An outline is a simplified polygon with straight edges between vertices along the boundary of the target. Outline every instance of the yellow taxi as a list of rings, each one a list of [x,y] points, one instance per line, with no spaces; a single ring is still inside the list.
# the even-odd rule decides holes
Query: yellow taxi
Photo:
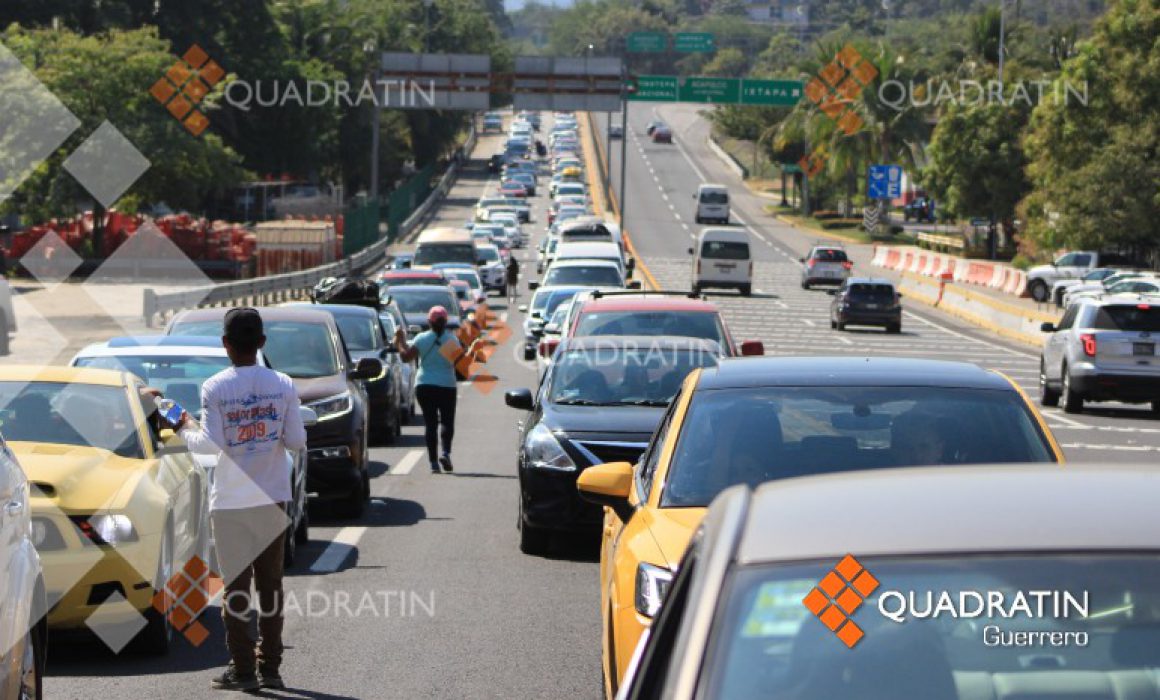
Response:
[[[718,367],[694,370],[686,379],[637,465],[610,463],[587,468],[577,482],[582,497],[605,506],[600,565],[603,664],[606,692],[613,697],[642,633],[656,613],[690,539],[713,498],[727,487],[800,476],[914,465],[1063,462],[1063,453],[1028,397],[1006,376],[965,363],[886,358],[763,358],[722,360]]]
[[[50,629],[92,629],[114,647],[124,647],[122,634],[103,635],[101,631],[144,625],[134,639],[142,651],[164,652],[173,636],[172,623],[153,606],[154,593],[194,556],[208,562],[208,478],[173,431],[161,427],[149,397],[141,398],[142,381],[130,373],[102,369],[0,366],[0,429],[31,483],[32,536],[44,566]]]

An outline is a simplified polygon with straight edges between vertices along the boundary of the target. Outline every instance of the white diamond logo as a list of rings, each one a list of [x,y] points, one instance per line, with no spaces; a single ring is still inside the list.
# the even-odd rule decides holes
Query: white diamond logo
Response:
[[[112,206],[137,179],[149,168],[150,162],[127,138],[108,121],[104,121],[63,163],[64,168],[99,202],[106,208]]]

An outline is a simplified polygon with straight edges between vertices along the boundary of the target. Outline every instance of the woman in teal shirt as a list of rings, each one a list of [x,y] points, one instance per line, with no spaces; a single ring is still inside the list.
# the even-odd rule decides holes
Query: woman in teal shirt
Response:
[[[448,312],[443,306],[433,306],[428,313],[429,330],[419,333],[408,346],[404,328],[396,329],[395,343],[402,359],[408,361],[418,358],[419,364],[416,380],[415,394],[424,418],[426,446],[432,473],[452,472],[451,447],[453,438],[457,396],[455,364],[466,354],[474,355],[478,339],[465,351],[456,336],[447,330]],[[438,452],[442,442],[442,454]]]

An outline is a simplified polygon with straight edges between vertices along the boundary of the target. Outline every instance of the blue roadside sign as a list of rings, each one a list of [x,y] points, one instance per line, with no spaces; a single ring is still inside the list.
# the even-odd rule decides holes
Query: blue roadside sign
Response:
[[[869,199],[893,199],[901,196],[901,187],[902,167],[895,165],[872,165],[869,169],[867,195]]]

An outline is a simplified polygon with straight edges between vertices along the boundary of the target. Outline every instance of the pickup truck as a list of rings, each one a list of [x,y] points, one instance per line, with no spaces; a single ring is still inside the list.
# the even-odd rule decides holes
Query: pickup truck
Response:
[[[1039,302],[1045,302],[1050,299],[1052,287],[1058,281],[1068,279],[1078,279],[1087,273],[1100,267],[1123,266],[1130,266],[1131,262],[1125,256],[1091,251],[1074,251],[1062,255],[1051,264],[1032,267],[1027,274],[1028,279],[1027,290],[1031,297]]]

